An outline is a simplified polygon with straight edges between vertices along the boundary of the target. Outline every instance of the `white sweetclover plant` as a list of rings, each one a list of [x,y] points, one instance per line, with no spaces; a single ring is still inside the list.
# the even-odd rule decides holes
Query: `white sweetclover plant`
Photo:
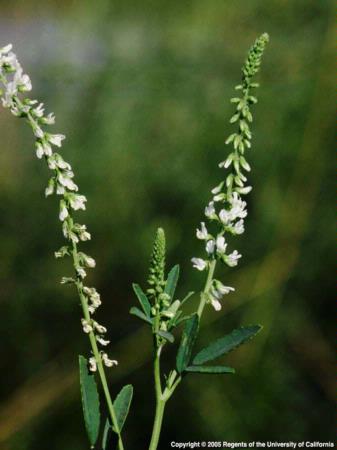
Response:
[[[252,134],[250,129],[252,120],[251,106],[258,101],[251,91],[259,86],[251,80],[259,70],[263,52],[269,39],[267,34],[263,34],[255,42],[249,51],[242,72],[242,81],[236,88],[240,95],[231,99],[237,108],[230,121],[238,128],[225,142],[233,148],[224,161],[220,162],[219,167],[227,172],[226,178],[211,190],[212,197],[204,211],[205,218],[196,231],[196,238],[204,242],[205,256],[192,258],[193,267],[199,271],[207,273],[205,286],[200,295],[199,303],[195,313],[188,315],[183,314],[183,305],[195,293],[191,292],[182,299],[176,298],[175,293],[179,277],[179,265],[174,266],[166,276],[166,245],[164,229],[158,228],[155,238],[148,277],[148,288],[144,291],[137,283],[132,286],[142,308],[132,307],[130,312],[151,327],[154,345],[154,381],[156,401],[154,421],[149,450],[157,450],[166,404],[182,380],[188,373],[231,374],[235,372],[233,368],[221,365],[209,365],[205,364],[230,352],[256,335],[261,329],[261,325],[252,325],[239,328],[213,342],[192,357],[203,312],[207,303],[217,311],[221,310],[223,297],[233,291],[233,287],[227,286],[214,276],[217,262],[235,268],[241,257],[238,251],[229,249],[226,238],[230,235],[236,236],[244,233],[244,220],[247,216],[246,201],[242,198],[253,189],[247,183],[246,173],[250,171],[250,166],[246,160],[245,151],[251,147]],[[106,338],[107,328],[94,319],[95,312],[101,305],[100,295],[94,287],[85,286],[86,271],[95,267],[95,259],[78,249],[80,244],[92,238],[86,226],[75,221],[74,212],[86,209],[87,198],[79,192],[72,168],[56,150],[61,147],[65,136],[61,134],[50,134],[45,127],[55,123],[54,113],[45,114],[44,104],[28,98],[27,93],[33,88],[29,76],[23,72],[10,44],[0,49],[0,82],[3,87],[0,91],[2,105],[18,117],[26,119],[32,129],[35,139],[36,156],[45,161],[52,174],[45,190],[45,197],[55,195],[59,197],[59,218],[66,243],[55,254],[56,258],[71,257],[75,275],[62,278],[61,283],[75,285],[82,307],[81,323],[84,333],[88,335],[92,353],[89,358],[79,357],[81,394],[85,424],[91,448],[96,446],[100,431],[102,435],[101,449],[105,450],[112,449],[113,435],[117,435],[117,446],[119,450],[124,450],[121,432],[128,413],[133,393],[132,385],[124,386],[113,402],[111,397],[104,368],[117,365],[117,361],[109,357],[105,349],[110,341]],[[161,357],[165,346],[175,341],[174,329],[184,324],[176,359],[176,367],[163,377],[161,366]],[[100,413],[99,396],[95,379],[95,374],[99,376],[108,412],[103,430],[100,424]]]

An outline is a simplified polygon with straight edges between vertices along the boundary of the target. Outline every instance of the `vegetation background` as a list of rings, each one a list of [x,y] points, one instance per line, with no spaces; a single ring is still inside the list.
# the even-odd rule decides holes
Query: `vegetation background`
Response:
[[[229,100],[240,77],[240,68],[249,46],[260,33],[267,31],[271,36],[260,77],[259,104],[255,107],[254,148],[248,156],[253,169],[251,176],[254,189],[249,198],[249,214],[246,233],[235,242],[244,256],[238,268],[224,271],[222,279],[237,290],[227,298],[221,314],[208,310],[199,345],[217,337],[241,324],[262,323],[265,330],[250,344],[237,351],[226,361],[238,369],[234,377],[190,375],[168,406],[160,449],[168,449],[170,440],[296,440],[334,440],[334,386],[332,338],[332,305],[327,301],[332,293],[332,174],[331,153],[333,142],[332,3],[325,0],[232,0],[150,1],[74,1],[0,0],[0,47],[11,41],[25,69],[32,77],[35,97],[45,102],[49,111],[55,111],[58,123],[53,130],[68,135],[62,154],[73,164],[82,193],[88,195],[88,210],[81,216],[94,236],[86,247],[99,263],[90,280],[102,293],[104,303],[97,315],[108,325],[112,345],[110,352],[121,364],[109,372],[113,393],[127,382],[135,385],[135,398],[125,431],[129,449],[146,449],[152,422],[151,337],[127,311],[136,302],[131,289],[131,281],[145,282],[152,238],[158,225],[167,231],[169,264],[182,263],[181,294],[203,285],[203,275],[191,269],[190,258],[202,251],[194,236],[210,191],[222,175],[216,164],[228,153],[223,141],[232,128],[228,123],[232,110]],[[35,157],[30,129],[2,109],[0,113],[0,272],[1,276],[0,443],[1,450],[80,450],[88,448],[82,417],[78,381],[77,354],[88,354],[88,344],[80,325],[80,311],[75,292],[57,282],[70,271],[66,263],[54,260],[53,253],[62,243],[56,200],[43,198],[49,171]]]

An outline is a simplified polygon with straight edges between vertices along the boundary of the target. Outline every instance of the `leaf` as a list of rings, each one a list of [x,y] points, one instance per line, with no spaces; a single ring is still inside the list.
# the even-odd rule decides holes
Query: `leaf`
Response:
[[[151,305],[146,295],[138,284],[134,283],[133,284],[133,289],[139,301],[146,316],[150,317],[151,315]]]
[[[153,321],[147,316],[139,309],[136,307],[132,307],[129,312],[131,314],[136,316],[142,320],[152,325]]]
[[[164,292],[165,293],[170,296],[171,299],[173,299],[178,281],[179,277],[180,268],[179,265],[175,265],[170,271],[168,275],[165,287]]]
[[[202,373],[211,374],[224,374],[222,373],[230,374],[234,374],[236,370],[230,367],[222,366],[203,366],[191,365],[193,366],[189,366],[185,369],[187,373],[188,372]]]
[[[133,385],[125,385],[121,390],[114,401],[113,405],[116,415],[119,432],[121,432],[128,414],[133,394]]]
[[[176,362],[177,371],[180,373],[184,371],[188,365],[190,361],[193,347],[198,331],[199,323],[199,318],[197,314],[193,314],[192,317],[187,320],[186,321],[180,344],[177,355]]]
[[[97,440],[99,432],[100,420],[99,398],[94,375],[89,373],[87,359],[80,355],[79,358],[80,385],[83,410],[85,424],[89,440],[92,447],[94,446]]]
[[[262,325],[254,325],[233,330],[231,333],[215,341],[208,346],[202,350],[194,357],[193,362],[194,365],[199,365],[204,363],[215,359],[223,355],[228,353],[252,338],[262,329]]]
[[[169,332],[160,330],[160,331],[157,332],[157,334],[165,339],[171,343],[175,342],[173,341],[175,340],[173,335]]]

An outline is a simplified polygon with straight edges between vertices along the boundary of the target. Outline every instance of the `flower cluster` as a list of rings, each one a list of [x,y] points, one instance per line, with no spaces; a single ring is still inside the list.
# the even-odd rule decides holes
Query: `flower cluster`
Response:
[[[96,263],[93,258],[77,249],[77,243],[90,240],[91,236],[84,224],[76,223],[72,216],[72,211],[85,210],[86,197],[78,193],[79,188],[74,181],[74,174],[71,167],[54,148],[61,148],[65,136],[61,134],[52,134],[44,130],[44,126],[55,124],[55,117],[53,113],[46,115],[43,103],[27,98],[19,98],[25,93],[31,91],[32,85],[29,76],[25,74],[16,56],[12,51],[12,45],[10,44],[0,49],[0,81],[4,87],[0,91],[2,105],[10,110],[12,114],[18,117],[26,118],[32,129],[35,137],[36,155],[39,159],[44,158],[52,174],[45,191],[46,197],[55,194],[60,197],[59,208],[59,218],[62,224],[63,237],[68,241],[68,245],[61,247],[54,255],[58,258],[68,256],[72,257],[76,274],[75,278],[64,277],[60,283],[72,283],[76,285],[82,301],[84,317],[82,321],[83,332],[92,334],[98,344],[105,346],[110,342],[103,337],[107,330],[91,317],[101,303],[100,296],[95,288],[84,286],[83,281],[86,276],[86,270],[95,267]],[[97,368],[97,358],[101,358],[104,364],[110,368],[118,362],[110,359],[104,351],[100,351],[90,358],[90,369],[94,372]]]
[[[267,34],[263,34],[255,42],[251,48],[242,70],[242,83],[235,88],[242,93],[241,97],[232,98],[231,102],[236,105],[236,110],[229,122],[238,125],[238,130],[227,138],[226,144],[233,144],[233,149],[224,162],[220,162],[219,167],[229,171],[228,177],[211,191],[213,197],[205,209],[205,215],[207,220],[216,224],[217,231],[215,235],[210,234],[204,221],[196,232],[197,238],[205,242],[206,258],[192,258],[193,267],[201,271],[211,267],[212,262],[219,260],[230,267],[236,266],[241,256],[236,249],[228,254],[225,236],[227,232],[232,235],[241,235],[244,231],[244,220],[247,215],[246,202],[240,197],[249,193],[253,187],[246,185],[247,179],[244,173],[251,170],[249,165],[245,158],[245,150],[250,148],[252,136],[250,125],[253,119],[250,107],[257,102],[256,96],[251,95],[251,89],[258,87],[258,83],[252,83],[252,77],[258,72],[263,52],[269,39]],[[210,287],[206,294],[206,300],[217,310],[221,309],[220,299],[235,288],[225,286],[217,280],[212,280]]]

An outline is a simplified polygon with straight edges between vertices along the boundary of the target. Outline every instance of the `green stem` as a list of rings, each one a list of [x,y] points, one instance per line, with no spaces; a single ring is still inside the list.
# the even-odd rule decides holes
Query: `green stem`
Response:
[[[157,450],[162,424],[165,406],[167,401],[163,400],[157,400],[155,416],[154,424],[153,429],[149,450]]]
[[[154,375],[156,399],[156,408],[153,429],[149,450],[157,450],[160,436],[166,403],[172,395],[183,378],[180,376],[174,380],[176,373],[163,392],[162,391],[160,371],[160,356],[162,347],[158,345],[157,337],[155,334],[154,339],[154,343],[156,350],[154,362]],[[210,264],[204,289],[201,294],[200,301],[197,313],[200,320],[206,303],[206,295],[209,291],[213,280],[214,273],[216,266],[216,260],[212,260]],[[157,315],[155,319],[154,332],[158,331],[159,323],[159,316]]]
[[[164,412],[165,406],[167,401],[164,397],[162,393],[161,381],[160,366],[160,356],[162,347],[157,347],[156,351],[154,363],[154,378],[155,384],[156,402],[156,406],[154,422],[153,428],[149,450],[156,450],[158,446],[161,430]],[[156,335],[154,338],[156,339]]]
[[[103,389],[113,428],[118,437],[118,450],[124,450],[124,447],[118,423],[110,393],[101,356],[97,344],[94,332],[92,330],[89,334],[89,339],[91,346],[93,354],[97,363],[97,367],[100,379]],[[76,284],[77,289],[81,302],[84,318],[89,322],[91,319],[90,314],[88,309],[87,300],[83,292],[83,285],[81,280],[77,279],[75,284]],[[78,263],[78,253],[76,243],[73,242],[72,247],[72,251],[73,261],[75,268]]]
[[[209,267],[208,274],[205,285],[204,289],[201,294],[199,306],[197,312],[200,320],[206,303],[206,298],[207,300],[206,294],[208,293],[212,283],[215,269],[216,265],[216,259],[212,260]]]

